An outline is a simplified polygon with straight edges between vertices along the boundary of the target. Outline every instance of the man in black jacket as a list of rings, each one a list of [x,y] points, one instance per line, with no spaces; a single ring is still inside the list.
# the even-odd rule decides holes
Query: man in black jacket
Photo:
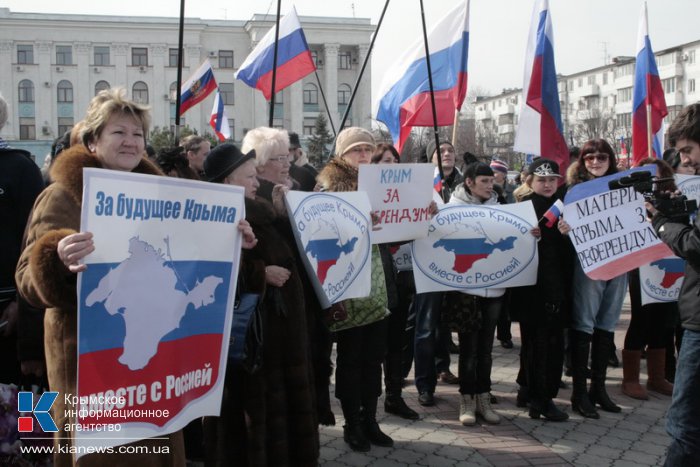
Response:
[[[16,267],[21,251],[23,235],[28,218],[36,197],[45,188],[40,170],[30,157],[30,153],[23,150],[10,148],[4,140],[0,137],[0,226],[0,301],[0,356],[0,383],[19,383],[21,379],[20,366],[17,349],[19,309],[27,305],[18,300],[14,276]],[[34,354],[26,362],[25,373],[41,373],[43,349],[39,344]],[[8,119],[8,109],[6,101],[0,95],[0,131]],[[40,321],[38,326],[30,326],[27,332],[41,330]]]
[[[678,305],[684,334],[678,360],[672,402],[667,415],[667,430],[672,440],[667,452],[666,466],[696,466],[700,461],[700,394],[697,389],[700,385],[700,217],[696,217],[694,225],[689,225],[667,217],[648,204],[647,208],[653,213],[652,223],[660,239],[672,248],[675,254],[686,260],[685,275],[679,296]],[[700,173],[700,104],[696,103],[684,109],[673,122],[668,132],[669,144],[679,152],[681,163],[694,167],[696,175]]]

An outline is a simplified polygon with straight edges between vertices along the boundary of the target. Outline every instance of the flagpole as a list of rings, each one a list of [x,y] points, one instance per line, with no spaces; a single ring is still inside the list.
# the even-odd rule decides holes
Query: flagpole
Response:
[[[456,147],[457,128],[459,119],[458,120],[459,112],[457,111],[456,110],[453,123],[452,140],[451,138],[452,144],[452,145]]]
[[[438,168],[440,177],[443,182],[441,195],[444,201],[447,202],[445,199],[445,189],[444,176],[440,146],[437,121],[437,117],[431,66],[429,49],[424,11],[423,0],[420,0],[420,5],[423,34],[429,84],[431,105],[433,118],[433,127],[435,146],[437,153]],[[433,155],[428,155],[429,160]]]
[[[317,81],[323,102],[327,113],[334,137],[335,139],[336,133],[337,135],[335,128],[328,104],[318,74],[316,68],[314,71]]]
[[[645,78],[646,84],[646,116],[647,138],[648,158],[653,157],[652,146],[652,117],[651,110],[652,112],[651,97],[651,78],[650,73],[651,65],[649,65],[649,70],[646,74]],[[648,17],[646,7],[646,1],[644,4],[644,15],[645,29],[648,35]],[[652,53],[652,60],[656,60],[655,59]]]
[[[276,83],[277,63],[278,52],[279,36],[279,30],[281,10],[281,0],[278,0],[276,21],[275,32],[275,38],[273,60],[272,78],[271,87],[271,95],[269,115],[269,127],[273,127],[274,110],[275,102],[275,87]]]
[[[367,53],[365,57],[360,71],[355,83],[351,96],[340,123],[339,131],[342,131],[344,127],[357,91],[359,84],[371,55],[372,50],[380,28],[386,11],[389,4],[389,0],[386,0],[384,7],[381,14],[376,28],[371,40]]]
[[[178,48],[178,65],[177,72],[176,95],[175,124],[175,145],[179,144],[180,111],[181,92],[182,80],[183,56],[184,26],[185,0],[180,0],[180,7],[179,29]]]

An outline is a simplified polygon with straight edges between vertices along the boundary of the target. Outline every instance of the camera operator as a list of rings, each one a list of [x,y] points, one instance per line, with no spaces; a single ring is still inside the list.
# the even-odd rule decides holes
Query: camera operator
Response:
[[[672,248],[675,254],[686,260],[685,276],[680,293],[678,303],[684,334],[679,355],[672,400],[667,416],[667,430],[672,440],[667,452],[665,466],[696,466],[700,460],[700,394],[697,389],[700,385],[700,217],[696,218],[694,225],[685,224],[668,217],[647,202],[647,208],[652,215],[652,224],[660,239]],[[681,160],[694,168],[697,175],[700,168],[700,104],[694,104],[682,110],[670,127],[668,133],[669,144],[678,150]]]

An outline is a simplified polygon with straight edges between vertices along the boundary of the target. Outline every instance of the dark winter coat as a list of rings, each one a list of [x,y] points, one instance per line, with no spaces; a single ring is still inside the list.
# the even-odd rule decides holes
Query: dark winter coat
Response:
[[[319,446],[316,405],[304,296],[300,274],[304,272],[296,264],[294,252],[284,233],[291,230],[288,218],[277,216],[269,202],[261,198],[254,200],[246,199],[246,218],[251,225],[259,242],[254,249],[243,252],[243,272],[259,277],[252,282],[259,284],[260,270],[263,278],[265,266],[275,265],[291,270],[291,277],[281,288],[266,285],[262,303],[264,315],[264,335],[263,368],[255,374],[246,376],[247,382],[242,389],[248,427],[246,445],[247,466],[314,466],[318,464]],[[239,436],[220,440],[226,444],[240,442]],[[230,462],[240,462],[242,458],[231,458]]]
[[[26,247],[21,256],[17,267],[16,278],[19,292],[34,306],[46,308],[44,319],[44,339],[47,369],[50,389],[60,393],[53,406],[52,415],[58,427],[76,423],[75,418],[66,416],[64,394],[77,395],[77,276],[69,271],[58,257],[57,248],[59,241],[68,235],[79,232],[83,183],[83,168],[102,168],[101,162],[83,146],[79,145],[71,148],[57,160],[51,170],[51,177],[54,181],[36,200],[28,227]],[[162,440],[143,440],[133,444],[141,446],[156,446],[163,452],[168,448],[171,455],[127,454],[91,454],[80,458],[79,466],[98,465],[123,465],[119,462],[132,465],[155,466],[184,465],[185,459],[182,435],[179,431]],[[163,175],[145,156],[132,172],[138,173]],[[74,465],[73,456],[69,453],[54,454],[54,466],[59,467]],[[68,436],[71,432],[60,431],[60,436]],[[56,440],[65,445],[70,440]]]
[[[558,231],[558,222],[551,227],[546,226],[542,221],[539,225],[541,232],[541,237],[537,244],[538,259],[537,284],[530,286],[512,288],[512,313],[517,313],[518,321],[538,323],[546,319],[556,318],[562,321],[567,317],[573,271],[572,266],[570,244],[567,238]],[[522,201],[532,201],[537,219],[541,219],[544,214],[557,199],[556,195],[548,198],[532,193],[523,198]]]

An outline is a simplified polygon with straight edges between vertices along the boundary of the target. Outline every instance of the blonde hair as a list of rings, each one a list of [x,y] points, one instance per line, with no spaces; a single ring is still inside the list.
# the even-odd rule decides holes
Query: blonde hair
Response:
[[[99,138],[104,128],[112,117],[116,115],[127,115],[133,117],[143,128],[145,140],[151,122],[150,107],[137,103],[126,98],[126,90],[123,88],[115,88],[100,91],[91,101],[89,105],[83,122],[83,126],[80,130],[82,143],[87,147],[89,142],[93,141]]]
[[[533,179],[533,174],[528,174],[522,184],[513,191],[514,199],[518,202],[522,201],[525,197],[533,193],[534,191],[531,186]]]
[[[269,158],[276,156],[275,152],[282,151],[287,155],[289,150],[289,136],[287,131],[279,129],[266,127],[258,127],[247,132],[243,139],[241,147],[241,151],[245,154],[254,148],[256,155],[256,161],[258,166],[262,166],[267,162]]]

